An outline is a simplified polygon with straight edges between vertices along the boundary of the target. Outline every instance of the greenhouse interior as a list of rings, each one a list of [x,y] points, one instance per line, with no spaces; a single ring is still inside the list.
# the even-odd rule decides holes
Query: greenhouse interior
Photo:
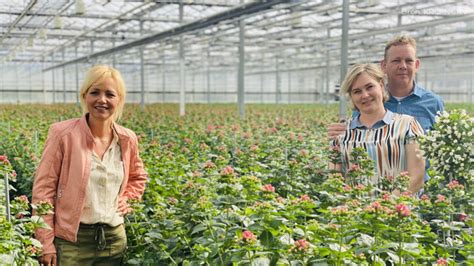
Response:
[[[141,0],[0,0],[0,173],[4,181],[0,182],[0,265],[40,265],[106,263],[113,265],[470,265],[474,260],[474,191],[474,1],[468,0]],[[388,51],[399,46],[413,48],[417,67],[411,78],[409,95],[396,95],[390,84]],[[92,107],[92,91],[103,92],[91,83],[81,95],[91,69],[98,65],[107,65],[122,75],[126,90],[121,93],[113,76],[112,100],[102,107]],[[353,85],[365,76],[389,99],[385,100],[365,84],[359,89],[377,101],[378,119],[367,126],[364,119],[374,116],[371,104],[357,98]],[[118,223],[127,235],[117,258],[101,253],[114,247],[108,235]],[[86,246],[81,239],[88,226],[96,231],[92,251],[84,251],[75,257],[69,245]],[[384,76],[379,80],[367,70],[350,81],[350,72],[363,63],[372,63]],[[115,144],[124,175],[108,173],[118,162],[104,163]],[[106,138],[98,138],[94,119],[110,125]],[[102,194],[112,205],[94,205],[91,192]],[[407,36],[417,43],[386,45],[397,36]],[[90,134],[74,132],[72,121],[83,121]],[[379,127],[392,131],[383,145],[374,140],[382,135]],[[93,176],[124,179],[114,186]],[[101,211],[118,210],[108,221]],[[391,128],[398,119],[412,122]],[[79,262],[89,252],[93,258]],[[411,72],[409,58],[403,60]],[[402,137],[393,140],[394,130]],[[343,81],[352,82],[347,91]],[[77,193],[66,187],[78,186]],[[113,198],[109,186],[116,190]]]

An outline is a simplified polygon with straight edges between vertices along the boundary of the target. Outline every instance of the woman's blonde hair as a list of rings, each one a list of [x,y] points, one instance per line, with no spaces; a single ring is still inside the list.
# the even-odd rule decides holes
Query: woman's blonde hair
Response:
[[[362,73],[366,73],[368,75],[377,82],[381,84],[383,92],[383,102],[385,102],[389,99],[389,95],[384,85],[384,74],[379,65],[372,63],[359,63],[352,66],[349,70],[341,86],[342,91],[350,97],[353,84],[356,80]],[[354,108],[355,107],[351,101]]]
[[[119,102],[114,114],[113,115],[114,121],[117,121],[121,117],[123,109],[125,103],[126,89],[122,76],[119,71],[112,67],[105,65],[96,65],[91,68],[87,73],[80,89],[80,100],[83,111],[83,113],[88,113],[87,107],[85,101],[85,97],[91,87],[94,83],[101,82],[108,78],[113,79],[117,85],[116,90],[119,98]]]

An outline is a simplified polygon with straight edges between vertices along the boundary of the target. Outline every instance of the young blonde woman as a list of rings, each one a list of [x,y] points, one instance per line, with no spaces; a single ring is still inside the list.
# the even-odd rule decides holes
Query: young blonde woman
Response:
[[[342,84],[342,89],[349,97],[358,114],[351,119],[344,134],[337,137],[331,144],[339,148],[342,154],[342,164],[334,167],[347,171],[351,164],[350,154],[354,147],[363,147],[368,153],[374,164],[376,175],[371,182],[376,186],[380,178],[395,177],[406,170],[410,177],[408,190],[413,193],[419,192],[423,185],[423,181],[425,162],[419,149],[417,138],[423,134],[423,129],[414,117],[391,112],[384,107],[384,103],[389,98],[384,86],[384,75],[378,64],[355,64],[348,72]]]
[[[137,138],[134,132],[115,123],[121,115],[124,106],[126,90],[124,82],[119,71],[109,66],[99,65],[91,68],[87,74],[80,90],[80,98],[84,113],[83,117],[55,123],[50,127],[41,161],[36,172],[33,188],[33,203],[45,200],[50,201],[55,206],[54,213],[45,219],[51,230],[41,229],[36,232],[36,237],[43,245],[43,252],[39,262],[43,265],[121,265],[122,255],[126,248],[126,236],[123,224],[125,215],[130,209],[127,203],[127,199],[139,199],[143,194],[147,177],[142,161],[139,156]]]

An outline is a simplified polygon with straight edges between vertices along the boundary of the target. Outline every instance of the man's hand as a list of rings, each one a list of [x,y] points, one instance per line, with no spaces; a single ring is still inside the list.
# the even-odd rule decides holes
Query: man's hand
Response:
[[[338,136],[344,134],[347,128],[345,123],[331,123],[327,128],[327,129],[328,138],[331,140],[335,139]]]
[[[39,258],[39,261],[40,265],[49,266],[55,266],[57,265],[56,260],[56,254],[52,253],[54,254],[45,254]]]

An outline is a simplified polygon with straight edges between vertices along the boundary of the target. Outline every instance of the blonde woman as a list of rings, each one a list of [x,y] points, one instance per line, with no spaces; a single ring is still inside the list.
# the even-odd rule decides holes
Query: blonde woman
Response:
[[[339,136],[333,141],[332,145],[338,147],[342,153],[342,159],[343,165],[337,165],[336,168],[347,171],[351,164],[350,153],[354,147],[363,147],[368,153],[370,158],[374,160],[376,176],[371,182],[376,185],[380,178],[395,177],[406,170],[410,177],[408,190],[415,194],[423,187],[423,180],[425,163],[416,141],[419,136],[423,134],[423,129],[414,117],[391,112],[384,107],[384,103],[389,97],[384,87],[384,74],[377,64],[355,64],[348,72],[342,84],[342,89],[349,97],[354,108],[358,111],[358,115],[352,118],[344,134]]]
[[[41,229],[36,232],[36,237],[43,245],[43,252],[39,262],[43,265],[89,265],[105,263],[109,265],[121,265],[122,255],[126,248],[126,236],[123,224],[125,215],[130,209],[127,203],[127,199],[139,199],[143,194],[147,177],[142,161],[139,156],[137,138],[134,132],[117,124],[124,106],[126,89],[120,72],[110,66],[100,65],[91,68],[87,74],[80,90],[80,98],[84,113],[83,117],[55,123],[50,127],[41,161],[36,172],[33,188],[33,203],[48,199],[54,206],[54,213],[45,219],[51,230]]]

